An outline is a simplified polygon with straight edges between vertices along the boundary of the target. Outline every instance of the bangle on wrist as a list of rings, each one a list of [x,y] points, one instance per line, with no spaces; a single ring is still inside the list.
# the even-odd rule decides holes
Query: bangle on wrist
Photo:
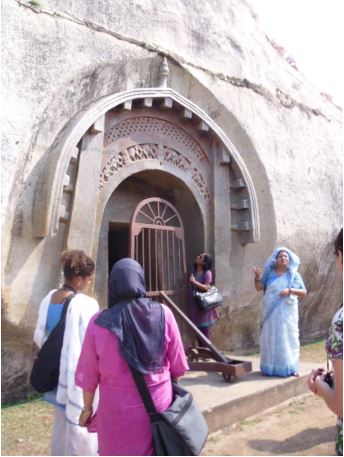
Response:
[[[89,409],[88,409],[84,407],[83,407],[81,411],[81,413],[91,414],[93,412],[93,408],[92,407]]]
[[[260,279],[255,278],[255,283],[259,283],[260,281]]]

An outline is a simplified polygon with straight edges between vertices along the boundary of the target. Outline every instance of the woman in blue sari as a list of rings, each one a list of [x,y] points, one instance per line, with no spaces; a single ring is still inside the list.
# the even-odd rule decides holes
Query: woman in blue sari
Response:
[[[298,298],[305,296],[307,292],[301,276],[297,271],[300,261],[298,257],[290,250],[284,247],[280,247],[275,249],[264,265],[263,275],[258,267],[254,267],[255,279],[255,286],[258,291],[264,290],[262,325],[260,340],[260,350],[261,358],[260,367],[262,374],[270,376],[298,376],[299,364],[299,352],[300,348],[298,322]]]

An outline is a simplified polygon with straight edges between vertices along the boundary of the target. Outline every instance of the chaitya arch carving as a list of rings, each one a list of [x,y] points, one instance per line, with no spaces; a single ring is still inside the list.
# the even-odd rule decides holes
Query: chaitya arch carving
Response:
[[[242,243],[259,241],[260,233],[257,199],[253,183],[247,168],[238,151],[220,127],[199,107],[172,89],[165,87],[145,88],[129,90],[102,98],[87,109],[81,112],[66,126],[48,152],[48,158],[45,169],[41,176],[37,190],[34,204],[33,221],[34,234],[38,237],[52,236],[58,229],[60,223],[70,223],[71,213],[64,202],[69,201],[66,195],[70,196],[75,189],[68,176],[67,171],[78,159],[86,135],[89,144],[97,138],[97,144],[101,144],[108,160],[100,166],[99,175],[98,192],[102,192],[108,181],[118,169],[141,160],[153,160],[164,163],[190,176],[191,180],[206,202],[211,200],[211,191],[201,170],[179,150],[167,145],[162,146],[152,141],[125,146],[121,150],[111,151],[112,144],[117,138],[125,133],[139,132],[149,134],[163,128],[165,133],[173,138],[178,138],[193,155],[201,165],[208,168],[212,159],[217,160],[223,164],[231,164],[231,191],[235,197],[231,210],[235,216],[231,228],[243,235]],[[123,121],[105,131],[104,120],[106,113],[116,109],[131,110],[136,103],[148,109],[154,106],[158,109],[175,111],[186,122],[192,122],[196,129],[204,134],[212,137],[215,147],[216,159],[210,158],[205,151],[194,142],[190,138],[180,127],[169,123],[165,120],[152,117],[141,117]]]

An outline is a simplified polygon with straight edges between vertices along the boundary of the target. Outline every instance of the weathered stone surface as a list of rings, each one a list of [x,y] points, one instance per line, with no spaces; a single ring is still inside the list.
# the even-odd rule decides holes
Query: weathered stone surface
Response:
[[[213,221],[213,209],[200,211],[191,191],[192,182],[179,171],[157,163],[155,171],[146,164],[134,163],[135,173],[144,172],[152,182],[123,197],[114,191],[105,212],[95,215],[100,228],[91,241],[98,245],[91,252],[98,255],[98,274],[106,274],[108,226],[113,217],[128,223],[130,216],[128,209],[149,190],[154,188],[179,202],[187,234],[188,268],[196,251],[204,245],[218,256],[219,284],[227,294],[220,321],[214,329],[214,341],[222,348],[242,351],[258,345],[260,296],[254,291],[251,266],[262,264],[276,244],[286,244],[301,256],[301,271],[310,293],[300,306],[300,332],[303,340],[324,336],[331,316],[339,303],[341,284],[335,269],[331,242],[342,223],[342,134],[341,111],[326,100],[293,68],[277,53],[258,24],[250,7],[242,0],[219,2],[180,0],[121,2],[62,2],[46,0],[35,7],[24,1],[4,0],[2,10],[3,68],[2,205],[3,367],[3,395],[8,399],[22,394],[26,386],[32,348],[31,343],[39,302],[49,288],[59,283],[59,257],[69,235],[68,212],[72,207],[71,193],[65,193],[61,203],[65,208],[64,222],[59,224],[57,233],[45,238],[36,238],[33,221],[47,215],[32,212],[47,195],[40,192],[39,186],[63,143],[63,139],[79,118],[103,97],[129,90],[158,86],[161,53],[168,57],[169,71],[168,86],[204,111],[222,130],[236,148],[252,179],[258,203],[261,239],[258,243],[241,244],[240,234],[228,227],[237,210],[232,208],[248,197],[231,199],[232,212]],[[227,167],[234,175],[235,167],[225,154],[218,165],[220,188],[208,187],[220,198],[222,187],[228,184],[223,170]],[[191,136],[194,130],[186,128],[198,119],[188,110],[180,111],[180,124]],[[209,233],[192,236],[195,220],[200,226],[203,218],[208,219]],[[97,278],[95,291],[102,302],[106,295]],[[164,116],[177,116],[176,106],[173,102]],[[215,202],[219,212],[228,207],[228,201]],[[188,220],[187,204],[193,208],[194,220]],[[77,176],[69,170],[70,180],[65,186],[72,185]],[[71,147],[76,148],[90,124]],[[135,113],[135,104],[125,107]],[[144,109],[150,109],[154,103],[147,102]],[[161,172],[168,172],[165,183]]]

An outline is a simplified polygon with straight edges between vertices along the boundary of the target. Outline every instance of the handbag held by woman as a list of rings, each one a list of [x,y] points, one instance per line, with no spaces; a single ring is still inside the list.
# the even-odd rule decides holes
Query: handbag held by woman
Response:
[[[194,401],[192,395],[175,382],[172,382],[173,390],[173,400],[171,405],[163,412],[157,412],[145,381],[143,374],[129,366],[144,404],[151,421],[154,451],[155,455],[164,456],[168,456],[199,455],[206,441],[208,434],[208,427],[202,413]]]
[[[194,290],[193,294],[195,302],[201,311],[206,311],[217,307],[223,304],[223,299],[222,295],[218,291],[218,290],[215,286],[211,286],[206,292],[202,292]]]

